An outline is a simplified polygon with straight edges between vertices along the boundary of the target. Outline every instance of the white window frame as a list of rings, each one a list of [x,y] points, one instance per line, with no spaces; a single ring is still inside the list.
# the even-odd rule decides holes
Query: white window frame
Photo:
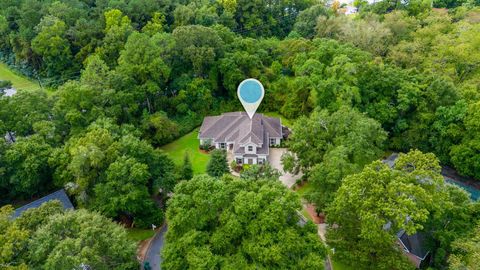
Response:
[[[276,145],[277,143],[277,142],[276,138],[270,138],[270,146]]]

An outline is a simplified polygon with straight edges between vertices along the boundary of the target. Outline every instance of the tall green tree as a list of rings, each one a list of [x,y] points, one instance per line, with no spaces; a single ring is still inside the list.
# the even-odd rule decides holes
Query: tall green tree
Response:
[[[206,170],[209,175],[213,177],[220,177],[229,172],[229,168],[226,155],[226,150],[216,149],[210,152],[210,159],[207,165],[207,169]]]
[[[314,203],[319,211],[323,209],[333,200],[335,193],[345,176],[360,171],[365,165],[381,156],[384,142],[387,136],[378,122],[365,116],[356,110],[348,107],[343,107],[331,114],[325,110],[313,112],[309,117],[301,117],[294,124],[291,135],[288,141],[289,152],[281,158],[285,170],[293,172],[303,171],[313,186],[312,192],[306,196]]]
[[[230,269],[246,268],[285,269],[323,269],[324,265],[325,248],[318,237],[316,228],[313,223],[299,224],[299,217],[296,211],[300,208],[300,202],[296,194],[287,189],[278,181],[259,180],[255,181],[225,178],[217,179],[205,175],[195,176],[192,180],[179,183],[175,189],[175,194],[169,202],[167,213],[169,228],[166,237],[166,244],[162,254],[163,258],[162,269],[193,269],[198,267]],[[193,216],[197,217],[189,222],[183,222]]]
[[[411,235],[426,228],[424,224],[429,220],[431,213],[441,214],[443,210],[439,204],[449,199],[444,180],[440,172],[440,164],[433,154],[424,154],[418,151],[412,151],[407,154],[401,154],[393,169],[379,161],[374,162],[363,169],[360,173],[347,176],[343,181],[334,200],[327,210],[327,217],[329,224],[336,224],[329,231],[327,235],[328,242],[336,248],[336,256],[347,262],[351,262],[359,268],[404,269],[412,269],[405,257],[401,255],[401,250],[396,243],[398,231],[405,230],[407,234]]]
[[[29,256],[31,264],[45,269],[66,268],[77,268],[83,265],[87,265],[92,268],[99,269],[134,269],[139,268],[135,259],[135,247],[134,243],[128,240],[125,230],[119,225],[96,213],[91,213],[83,209],[72,211],[68,211],[63,214],[53,216],[33,234],[29,244]]]
[[[190,180],[193,176],[193,171],[192,164],[190,160],[189,153],[186,151],[185,150],[183,163],[181,167],[181,173],[180,171],[181,177],[181,179],[186,180]]]

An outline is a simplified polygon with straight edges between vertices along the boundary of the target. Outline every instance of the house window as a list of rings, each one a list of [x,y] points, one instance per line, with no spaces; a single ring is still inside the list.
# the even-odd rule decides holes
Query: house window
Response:
[[[248,150],[249,152],[253,152],[253,146],[248,146]]]
[[[259,158],[258,160],[258,164],[264,164],[265,163],[265,159],[263,158]]]
[[[226,145],[225,143],[220,143],[220,147],[221,149],[225,149]]]
[[[242,164],[243,163],[243,159],[241,158],[236,158],[236,163],[238,164]]]
[[[274,138],[270,138],[270,143],[271,147],[272,145],[276,145],[276,139]]]

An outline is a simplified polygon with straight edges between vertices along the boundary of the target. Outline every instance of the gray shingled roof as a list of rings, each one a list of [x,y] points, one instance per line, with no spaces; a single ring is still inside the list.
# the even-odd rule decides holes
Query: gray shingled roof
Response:
[[[282,126],[279,118],[268,117],[261,114],[255,114],[251,120],[248,116],[246,112],[230,112],[217,116],[205,117],[199,132],[199,139],[211,139],[216,143],[234,142],[235,146],[234,153],[240,153],[243,151],[240,147],[241,144],[252,142],[263,147],[256,150],[258,154],[268,154],[268,137],[282,138]]]
[[[64,210],[70,209],[74,209],[74,208],[64,189],[62,189],[53,193],[34,201],[19,208],[17,208],[12,216],[12,218],[16,218],[18,217],[25,211],[32,208],[37,208],[41,206],[41,205],[45,203],[53,200],[57,200],[60,201],[63,206]]]
[[[402,230],[396,234],[398,238],[409,252],[423,260],[429,252],[426,246],[425,236],[422,232],[418,232],[412,235],[407,235],[407,233],[403,230]]]

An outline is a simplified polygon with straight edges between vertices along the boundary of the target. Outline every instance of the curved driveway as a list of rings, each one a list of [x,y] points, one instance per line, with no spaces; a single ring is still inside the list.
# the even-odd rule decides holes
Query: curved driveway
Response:
[[[161,265],[162,259],[160,253],[164,245],[165,241],[165,234],[168,228],[167,224],[165,224],[155,235],[151,242],[146,254],[144,262],[149,262],[152,270],[157,270],[161,269]],[[143,264],[142,267],[143,269]]]

